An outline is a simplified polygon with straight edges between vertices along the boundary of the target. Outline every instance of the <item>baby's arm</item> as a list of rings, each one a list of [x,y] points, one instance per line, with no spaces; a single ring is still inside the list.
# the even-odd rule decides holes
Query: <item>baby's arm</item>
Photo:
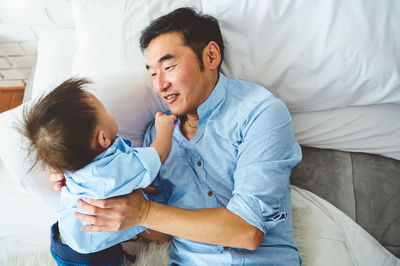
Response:
[[[168,156],[170,152],[172,140],[172,135],[174,127],[174,124],[177,119],[175,115],[166,115],[159,112],[156,115],[155,120],[156,136],[154,140],[150,146],[155,148],[160,157],[161,163],[164,163]],[[159,232],[149,229],[148,229],[138,234],[142,237],[150,241],[160,244],[167,242],[171,240],[171,236],[170,235]]]
[[[166,115],[160,112],[156,114],[155,120],[156,136],[154,140],[150,146],[155,148],[160,157],[161,163],[165,162],[170,152],[172,140],[172,135],[174,128],[174,124],[177,119],[175,115]]]

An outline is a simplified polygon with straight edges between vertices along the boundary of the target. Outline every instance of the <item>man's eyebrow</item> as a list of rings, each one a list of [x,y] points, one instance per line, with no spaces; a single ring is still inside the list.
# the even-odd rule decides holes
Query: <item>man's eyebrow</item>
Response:
[[[163,56],[158,59],[158,63],[160,63],[167,60],[174,58],[175,57],[170,54],[167,54]],[[146,68],[148,71],[150,67],[146,64]]]

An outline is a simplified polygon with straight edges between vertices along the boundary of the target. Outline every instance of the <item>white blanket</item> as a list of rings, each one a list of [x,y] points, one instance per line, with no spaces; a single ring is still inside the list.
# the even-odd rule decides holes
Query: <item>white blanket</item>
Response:
[[[306,190],[292,186],[293,225],[295,230],[295,237],[304,261],[304,265],[322,265],[326,266],[331,265],[358,265],[362,266],[367,265],[400,265],[400,260],[387,251],[384,247],[367,232],[349,217],[331,204],[314,194]]]

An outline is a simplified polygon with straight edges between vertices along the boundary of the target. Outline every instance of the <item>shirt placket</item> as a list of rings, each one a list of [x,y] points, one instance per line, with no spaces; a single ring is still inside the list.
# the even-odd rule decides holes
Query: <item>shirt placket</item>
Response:
[[[202,193],[206,202],[206,204],[208,208],[212,208],[217,207],[217,203],[216,194],[214,190],[208,186],[206,181],[207,179],[207,173],[205,170],[205,162],[195,149],[191,149],[190,152],[191,153],[193,169],[197,176],[199,184],[202,190],[201,194]]]

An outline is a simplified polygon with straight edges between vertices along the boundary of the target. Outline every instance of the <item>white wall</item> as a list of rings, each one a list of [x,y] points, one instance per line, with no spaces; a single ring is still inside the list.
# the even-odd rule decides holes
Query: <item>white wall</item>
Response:
[[[22,86],[26,84],[36,60],[38,41],[41,30],[45,28],[72,25],[74,24],[70,0],[0,0],[0,87],[17,86]]]

